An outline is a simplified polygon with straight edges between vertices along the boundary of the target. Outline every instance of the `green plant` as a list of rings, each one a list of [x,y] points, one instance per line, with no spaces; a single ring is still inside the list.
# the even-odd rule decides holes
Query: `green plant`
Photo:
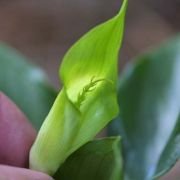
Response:
[[[48,84],[43,71],[26,62],[26,59],[13,50],[3,45],[0,48],[0,90],[10,97],[23,111],[27,116],[34,126],[39,131],[35,141],[30,151],[30,168],[51,175],[56,179],[67,180],[90,180],[94,179],[101,180],[118,180],[122,179],[133,180],[148,180],[157,178],[169,170],[179,158],[180,154],[179,130],[180,94],[180,58],[180,38],[178,37],[159,48],[141,56],[125,69],[118,81],[117,68],[117,64],[118,54],[123,35],[124,21],[127,4],[127,0],[124,0],[122,7],[118,15],[93,29],[84,36],[74,45],[70,49],[65,56],[61,65],[60,71],[60,75],[63,85],[62,90],[58,93]],[[97,133],[116,117],[118,117],[108,127],[108,134],[116,136],[93,140]],[[119,81],[118,94],[117,91],[117,84]],[[3,118],[0,113],[0,123]],[[0,161],[2,159],[0,150]],[[7,164],[13,165],[9,161]]]

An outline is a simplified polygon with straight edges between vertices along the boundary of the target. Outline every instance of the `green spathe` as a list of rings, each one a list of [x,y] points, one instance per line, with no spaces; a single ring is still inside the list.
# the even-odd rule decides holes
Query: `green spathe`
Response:
[[[124,24],[124,20],[127,4],[127,0],[124,0],[121,10],[117,16],[93,29],[84,36],[74,45],[72,47],[64,57],[60,70],[61,78],[64,86],[58,96],[50,112],[42,126],[30,153],[30,168],[48,173],[48,174],[53,175],[57,170],[61,164],[65,161],[67,157],[84,144],[90,140],[111,120],[118,115],[118,110],[116,86],[117,82],[117,66],[118,54],[122,39]]]

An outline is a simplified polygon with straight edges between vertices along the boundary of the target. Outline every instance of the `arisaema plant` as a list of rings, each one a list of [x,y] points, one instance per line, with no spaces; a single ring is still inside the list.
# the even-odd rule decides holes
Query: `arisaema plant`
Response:
[[[118,81],[118,55],[123,36],[124,22],[127,5],[127,0],[123,0],[121,9],[116,16],[91,30],[76,42],[64,56],[59,72],[60,78],[63,85],[61,91],[56,91],[48,84],[44,72],[27,62],[23,56],[4,45],[0,45],[0,90],[13,100],[22,110],[38,131],[36,139],[35,131],[21,112],[4,94],[0,93],[0,133],[5,149],[1,144],[0,153],[0,164],[4,164],[21,167],[18,171],[22,176],[22,167],[26,167],[29,159],[29,171],[24,174],[33,178],[36,172],[42,172],[49,175],[55,179],[59,180],[148,180],[155,179],[167,172],[178,159],[180,154],[179,129],[180,91],[180,76],[179,72],[180,66],[180,38],[178,37],[158,49],[141,56],[121,74]],[[116,136],[93,140],[98,133],[113,119],[117,119],[108,127],[108,134]],[[7,153],[14,150],[20,152],[17,159]],[[5,174],[0,165],[0,177]],[[16,170],[11,167],[12,175]],[[17,137],[12,133],[18,131]]]

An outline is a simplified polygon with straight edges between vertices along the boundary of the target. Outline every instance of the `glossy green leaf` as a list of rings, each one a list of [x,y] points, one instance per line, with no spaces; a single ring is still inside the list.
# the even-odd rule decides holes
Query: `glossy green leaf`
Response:
[[[0,91],[4,92],[8,96],[17,104],[26,115],[35,127],[39,129],[51,106],[56,96],[56,94],[52,87],[48,85],[47,79],[45,73],[40,69],[34,66],[27,61],[25,57],[21,55],[13,49],[5,45],[1,44],[0,47]]]
[[[121,134],[123,139],[123,146],[125,158],[125,163],[126,179],[131,180],[148,180],[161,175],[170,169],[179,158],[180,156],[180,98],[180,38],[179,36],[157,49],[138,57],[134,62],[127,67],[120,77],[119,93],[118,102],[119,100],[120,111],[119,120],[114,121],[111,125],[109,129],[110,134]]]
[[[79,149],[70,156],[54,176],[55,180],[122,180],[123,175],[122,164],[122,160],[120,148],[120,138],[118,137],[113,137],[111,138],[106,138],[92,141],[86,144]]]
[[[65,160],[71,154],[81,146],[90,140],[110,121],[118,114],[117,94],[116,90],[117,78],[117,66],[118,54],[122,39],[125,13],[126,12],[127,0],[124,0],[121,10],[115,17],[93,29],[84,36],[68,51],[63,60],[60,70],[61,77],[64,86],[56,100],[47,118],[43,124],[34,145],[31,150],[30,157],[30,167],[33,169],[42,171],[52,175]]]

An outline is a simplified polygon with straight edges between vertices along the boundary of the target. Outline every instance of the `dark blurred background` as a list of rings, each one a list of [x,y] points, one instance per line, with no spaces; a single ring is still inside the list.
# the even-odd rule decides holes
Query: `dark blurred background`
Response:
[[[44,68],[48,74],[53,85],[59,88],[58,70],[60,61],[67,50],[76,40],[91,28],[116,14],[121,4],[121,0],[31,0],[27,1],[23,0],[0,0],[0,40],[7,43],[21,52],[36,64]],[[157,45],[180,32],[180,0],[129,0],[129,4],[126,21],[125,34],[123,45],[120,55],[120,70],[133,57],[144,51],[146,49]],[[175,175],[174,179],[171,177],[165,178],[170,180],[176,180]]]
[[[58,72],[60,61],[67,50],[77,39],[91,28],[116,14],[121,4],[121,0],[37,0],[32,0],[28,1],[22,0],[0,0],[0,41],[3,41],[17,49],[32,60],[36,64],[44,68],[49,75],[52,82],[56,87],[59,87]],[[129,0],[129,4],[126,23],[125,35],[120,57],[120,68],[122,69],[124,65],[130,59],[146,49],[156,45],[165,40],[175,35],[180,29],[180,0],[139,0],[137,1]]]

